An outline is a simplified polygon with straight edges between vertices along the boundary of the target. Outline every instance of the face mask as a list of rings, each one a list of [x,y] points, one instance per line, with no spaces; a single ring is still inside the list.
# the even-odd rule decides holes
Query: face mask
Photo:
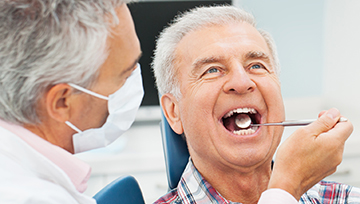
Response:
[[[94,128],[82,131],[68,121],[64,122],[70,127],[79,133],[73,134],[73,144],[75,153],[78,153],[106,146],[110,144],[130,128],[135,119],[135,117],[141,103],[144,93],[143,89],[140,65],[138,63],[138,66],[132,73],[123,86],[113,94],[112,94],[107,97],[96,93],[71,83],[68,84],[78,90],[102,99],[108,100],[108,107],[109,115],[104,125],[99,128]]]

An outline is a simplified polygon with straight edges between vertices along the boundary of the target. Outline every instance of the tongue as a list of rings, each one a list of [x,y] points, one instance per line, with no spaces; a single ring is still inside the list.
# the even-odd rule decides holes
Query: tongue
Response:
[[[231,132],[234,132],[232,131],[236,130],[237,125],[235,123],[235,117],[237,116],[232,115],[234,116],[229,117],[225,119],[223,119],[223,124],[225,128]]]

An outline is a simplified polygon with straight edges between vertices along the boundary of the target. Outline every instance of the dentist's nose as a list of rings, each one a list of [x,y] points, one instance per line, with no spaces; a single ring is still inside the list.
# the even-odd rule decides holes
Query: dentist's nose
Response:
[[[243,67],[244,66],[236,66],[235,68],[231,70],[228,74],[228,78],[229,77],[224,86],[224,90],[226,93],[230,93],[241,94],[249,93],[255,90],[256,85],[254,81],[251,79],[249,73],[247,73]]]

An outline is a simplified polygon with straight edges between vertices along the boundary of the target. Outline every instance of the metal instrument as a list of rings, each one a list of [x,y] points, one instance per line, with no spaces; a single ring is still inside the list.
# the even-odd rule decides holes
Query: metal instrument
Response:
[[[258,126],[305,126],[317,120],[315,119],[311,120],[295,120],[280,122],[276,123],[272,123],[254,124],[249,125],[255,127]],[[345,119],[347,118],[341,117],[338,122],[345,122],[349,120]]]

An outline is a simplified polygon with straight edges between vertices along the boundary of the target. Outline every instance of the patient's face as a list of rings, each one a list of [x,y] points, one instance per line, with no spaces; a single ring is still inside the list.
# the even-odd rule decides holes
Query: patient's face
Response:
[[[196,166],[210,166],[224,169],[229,168],[244,171],[258,167],[262,164],[269,165],[276,148],[279,144],[283,129],[282,127],[266,127],[241,129],[235,125],[240,113],[250,116],[253,123],[279,122],[284,120],[284,110],[279,81],[274,72],[273,60],[266,42],[256,29],[247,23],[235,23],[235,24],[216,26],[212,25],[187,34],[181,41],[176,50],[176,58],[175,65],[179,78],[182,97],[178,103],[181,121],[187,140],[191,156]]]

